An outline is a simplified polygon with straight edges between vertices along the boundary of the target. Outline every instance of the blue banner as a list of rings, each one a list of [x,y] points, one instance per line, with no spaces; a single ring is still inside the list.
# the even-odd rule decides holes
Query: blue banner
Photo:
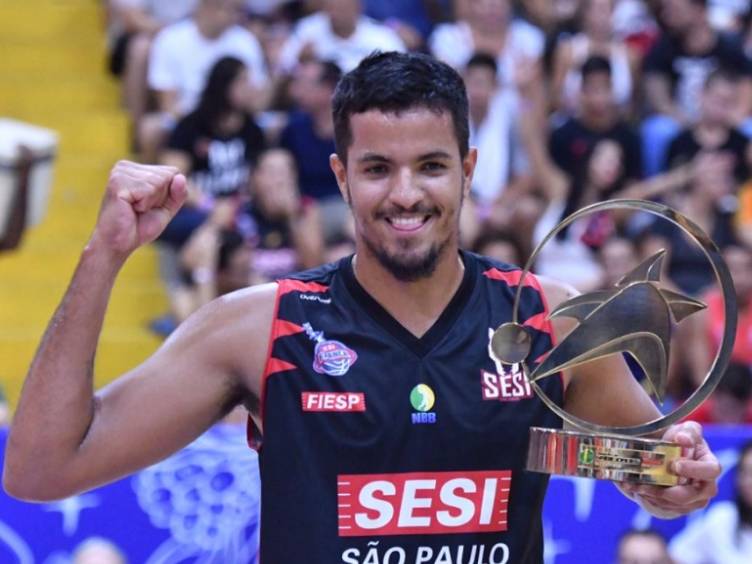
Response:
[[[110,485],[56,503],[32,504],[15,501],[0,491],[0,563],[41,564],[69,564],[76,547],[91,537],[103,538],[117,546],[131,563],[166,564],[190,563],[219,564],[254,562],[258,547],[258,467],[255,453],[246,446],[244,428],[223,425],[216,427],[176,455],[156,465]],[[545,564],[605,563],[613,561],[617,539],[626,529],[652,527],[670,537],[687,525],[688,518],[664,521],[653,518],[619,493],[611,483],[592,480],[552,477],[544,512]],[[707,438],[724,467],[718,499],[730,499],[733,485],[731,477],[740,444],[752,438],[752,428],[718,427],[706,429]],[[0,428],[0,452],[4,452],[6,430]]]

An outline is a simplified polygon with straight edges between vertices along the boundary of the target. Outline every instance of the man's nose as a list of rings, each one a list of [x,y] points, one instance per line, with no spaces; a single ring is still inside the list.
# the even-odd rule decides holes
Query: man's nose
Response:
[[[410,209],[423,199],[423,190],[417,185],[416,180],[412,172],[409,168],[404,168],[399,170],[395,177],[394,184],[390,193],[390,199],[392,203],[406,209]]]

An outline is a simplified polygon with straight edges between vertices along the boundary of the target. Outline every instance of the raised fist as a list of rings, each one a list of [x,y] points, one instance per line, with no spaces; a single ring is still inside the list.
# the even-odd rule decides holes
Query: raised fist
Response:
[[[119,161],[111,171],[93,237],[101,246],[118,255],[127,256],[139,247],[154,240],[165,228],[184,202],[187,194],[185,177],[175,167],[147,165],[126,161]]]

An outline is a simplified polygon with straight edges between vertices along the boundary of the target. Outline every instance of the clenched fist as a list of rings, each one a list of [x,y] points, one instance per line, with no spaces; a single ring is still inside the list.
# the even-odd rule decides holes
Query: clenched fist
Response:
[[[95,230],[92,238],[101,246],[116,255],[126,257],[139,247],[154,240],[165,228],[184,202],[187,194],[185,177],[175,167],[147,165],[126,161],[119,161],[111,171]]]

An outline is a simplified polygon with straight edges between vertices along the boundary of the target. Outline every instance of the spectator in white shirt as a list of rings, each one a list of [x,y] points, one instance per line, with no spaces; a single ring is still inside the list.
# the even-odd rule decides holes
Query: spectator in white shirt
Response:
[[[140,126],[139,137],[142,159],[153,163],[166,136],[179,118],[194,109],[205,82],[209,70],[218,59],[231,55],[242,61],[249,70],[249,77],[254,88],[249,91],[246,110],[256,111],[264,107],[268,100],[267,75],[261,46],[253,34],[239,25],[244,12],[244,0],[201,0],[193,18],[170,25],[159,33],[155,38],[149,60],[148,79],[149,87],[156,92],[159,113],[145,116]]]
[[[280,58],[280,71],[288,75],[302,58],[314,58],[320,60],[332,60],[344,72],[351,70],[365,57],[374,51],[405,51],[405,45],[395,31],[363,15],[360,0],[323,0],[321,11],[300,20],[284,46]]]

